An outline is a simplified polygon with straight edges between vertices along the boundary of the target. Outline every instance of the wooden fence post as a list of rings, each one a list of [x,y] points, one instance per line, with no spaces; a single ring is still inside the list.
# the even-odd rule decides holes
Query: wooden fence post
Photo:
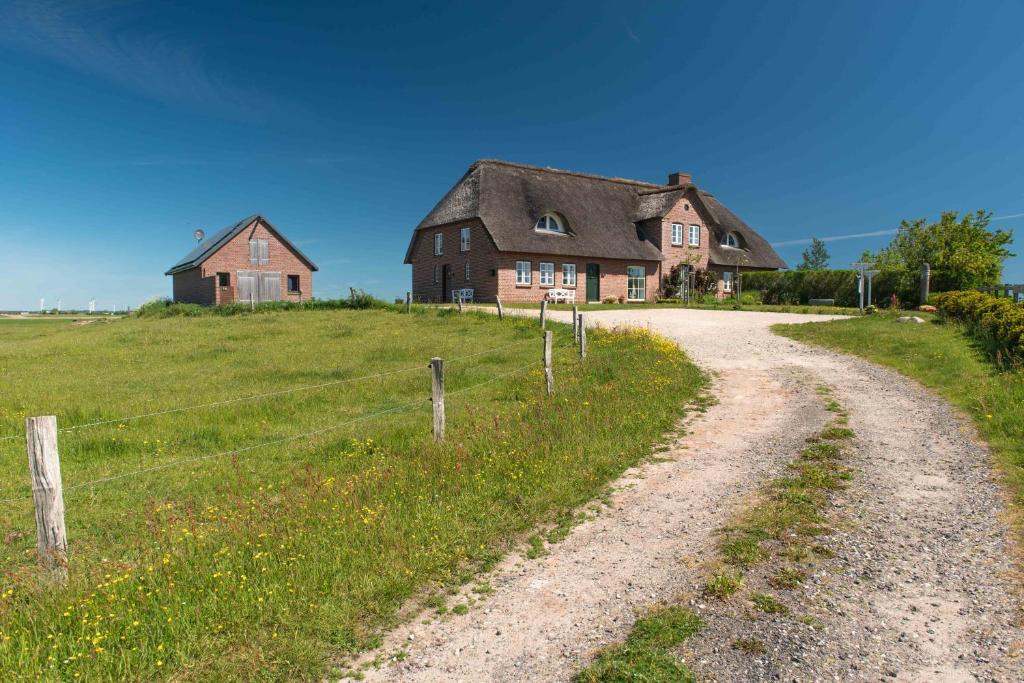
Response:
[[[457,298],[457,304],[459,313],[462,314],[463,312],[463,297],[461,293],[460,293]]]
[[[410,314],[411,310],[411,292],[407,292],[405,302],[405,312]]]
[[[503,309],[500,297],[496,297],[497,307],[497,311],[498,319],[501,320],[503,319]]]
[[[37,548],[38,560],[53,582],[64,584],[67,580],[67,541],[65,525],[63,495],[57,441],[57,424],[55,415],[26,418],[27,450],[37,529]]]
[[[433,410],[433,432],[435,441],[440,442],[444,441],[445,425],[444,382],[443,359],[436,357],[430,361],[430,365],[432,372],[432,396],[431,398]]]
[[[574,343],[578,343],[579,339],[578,314],[578,306],[574,303],[572,310],[572,326]]]
[[[581,358],[586,358],[587,348],[586,332],[585,319],[583,314],[580,314],[578,319],[579,335],[579,350]]]
[[[545,330],[546,326],[547,306],[548,302],[545,298],[541,303],[540,314],[540,327]]]
[[[553,393],[552,349],[553,331],[545,331],[544,336],[543,360],[546,382],[546,387],[547,395],[551,396]]]

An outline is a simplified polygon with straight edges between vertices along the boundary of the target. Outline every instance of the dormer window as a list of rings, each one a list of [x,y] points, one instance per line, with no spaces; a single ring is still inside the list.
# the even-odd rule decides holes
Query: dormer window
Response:
[[[558,233],[565,233],[565,227],[560,217],[553,213],[547,213],[540,217],[535,226],[535,231]]]
[[[735,233],[729,232],[731,233],[726,233],[721,242],[721,245],[726,247],[739,248],[739,241]]]

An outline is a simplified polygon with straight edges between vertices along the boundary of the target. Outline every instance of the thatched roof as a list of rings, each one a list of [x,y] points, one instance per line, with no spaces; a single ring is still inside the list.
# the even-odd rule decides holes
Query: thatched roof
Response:
[[[420,223],[410,242],[405,261],[409,264],[417,236],[421,231],[471,219],[480,219],[499,251],[534,253],[568,256],[656,261],[662,260],[662,254],[638,226],[641,221],[665,216],[683,195],[714,205],[704,207],[716,230],[737,232],[752,251],[746,259],[748,267],[785,267],[770,246],[748,226],[707,194],[699,191],[692,185],[664,185],[491,160],[481,160],[476,162]],[[532,229],[538,218],[552,211],[564,219],[568,232],[564,235],[540,233]],[[712,244],[712,263],[717,250]]]
[[[715,265],[737,265],[738,259],[741,266],[771,269],[784,269],[788,267],[766,240],[712,195],[703,191],[699,191],[701,202],[713,219],[710,227],[712,235],[710,246],[710,264]],[[721,245],[724,237],[730,231],[738,236],[739,249]]]

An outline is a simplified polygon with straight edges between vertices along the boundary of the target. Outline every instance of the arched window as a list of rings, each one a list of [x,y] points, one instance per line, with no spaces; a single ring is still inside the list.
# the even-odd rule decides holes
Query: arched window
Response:
[[[739,242],[737,237],[735,233],[729,232],[731,233],[726,233],[721,242],[722,246],[737,248],[739,247]]]
[[[553,213],[547,213],[540,217],[535,225],[535,230],[544,232],[565,233],[565,227],[560,217]]]

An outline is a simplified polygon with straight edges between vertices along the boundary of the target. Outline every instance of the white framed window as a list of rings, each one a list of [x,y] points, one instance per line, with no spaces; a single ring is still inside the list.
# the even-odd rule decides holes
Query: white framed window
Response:
[[[577,283],[576,274],[576,265],[571,263],[562,263],[562,287],[575,287]]]
[[[627,299],[631,301],[641,301],[645,300],[646,282],[646,274],[645,267],[637,266],[629,266],[627,269]]]
[[[432,283],[437,284],[439,280],[439,266],[434,264],[432,272]]]
[[[265,239],[253,239],[249,241],[250,257],[250,264],[265,265],[269,264],[269,242]]]
[[[540,286],[554,286],[554,262],[541,262],[539,265],[539,282]]]
[[[701,229],[699,225],[690,225],[689,227],[688,242],[689,246],[700,247],[700,237]]]
[[[470,249],[470,227],[463,227],[460,231],[460,251],[464,252],[468,252]]]
[[[540,217],[535,225],[535,230],[542,232],[565,233],[565,228],[562,219],[553,213],[547,213]]]
[[[532,284],[532,263],[529,261],[516,261],[516,286],[527,286]]]
[[[443,233],[435,233],[434,238],[434,255],[439,256],[443,254]]]
[[[678,223],[673,223],[671,226],[671,245],[679,246],[683,244],[683,225]]]
[[[730,294],[733,290],[733,272],[722,272],[723,287],[723,291]]]
[[[730,232],[725,235],[722,240],[721,245],[729,247],[738,248],[739,245],[737,236],[733,233]]]
[[[464,265],[464,280],[468,282],[470,279],[470,263],[467,261]]]

